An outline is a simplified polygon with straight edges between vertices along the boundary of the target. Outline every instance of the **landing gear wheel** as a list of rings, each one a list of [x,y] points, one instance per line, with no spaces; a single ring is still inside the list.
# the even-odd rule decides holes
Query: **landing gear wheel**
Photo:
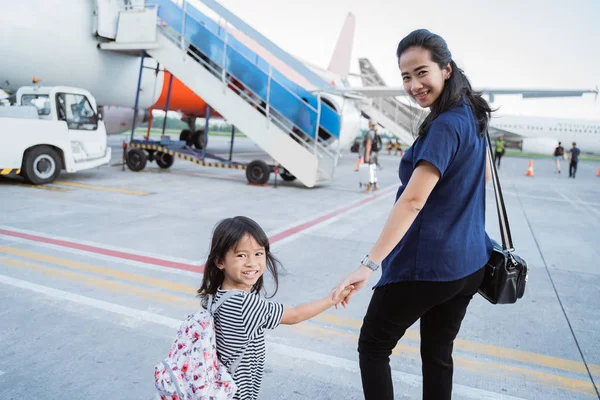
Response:
[[[249,183],[261,185],[266,184],[269,179],[270,173],[270,169],[268,165],[264,161],[258,160],[254,160],[248,164],[246,171],[246,176]]]
[[[137,172],[143,170],[145,167],[147,162],[147,158],[146,154],[143,150],[139,149],[131,149],[127,154],[126,163],[130,170]]]
[[[174,157],[172,155],[162,152],[157,152],[155,160],[158,166],[163,169],[167,169],[169,168],[173,165],[174,161]]]
[[[179,139],[181,141],[185,141],[188,146],[191,145],[191,131],[187,129],[185,129],[181,131]]]
[[[200,131],[196,132],[192,135],[191,140],[192,144],[198,149],[201,150],[206,144],[207,146],[208,138],[204,136],[204,131]],[[204,142],[206,139],[206,143]]]
[[[23,164],[22,173],[26,180],[33,184],[37,185],[50,183],[56,180],[60,174],[61,168],[61,160],[57,152],[49,146],[38,146],[26,152]]]
[[[284,168],[282,170],[281,168],[280,174],[281,178],[285,181],[289,181],[290,182],[295,180],[296,178],[296,177]]]

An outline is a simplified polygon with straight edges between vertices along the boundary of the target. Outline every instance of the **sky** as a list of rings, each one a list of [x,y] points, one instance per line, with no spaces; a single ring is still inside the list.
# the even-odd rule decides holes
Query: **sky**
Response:
[[[463,69],[475,87],[554,89],[594,89],[600,82],[600,0],[578,0],[574,2],[561,0],[545,1],[532,0],[528,1],[506,0],[491,2],[468,0],[441,1],[437,0],[416,1],[382,0],[307,0],[295,1],[269,0],[219,0],[221,4],[279,46],[299,58],[323,68],[327,67],[341,29],[348,13],[352,12],[357,18],[351,72],[358,73],[358,57],[368,57],[389,86],[398,86],[402,84],[395,53],[399,41],[414,29],[425,28],[442,36],[446,41],[459,67]],[[592,93],[579,98],[543,99],[522,99],[518,96],[497,96],[494,105],[500,114],[528,115],[563,118],[600,120],[600,100],[595,101]]]

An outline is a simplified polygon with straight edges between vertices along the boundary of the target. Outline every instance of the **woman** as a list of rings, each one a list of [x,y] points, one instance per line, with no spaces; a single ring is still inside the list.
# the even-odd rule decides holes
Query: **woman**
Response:
[[[382,262],[382,275],[375,288],[359,337],[359,355],[363,389],[366,400],[394,399],[389,358],[391,352],[408,327],[420,318],[423,398],[427,400],[451,399],[453,369],[452,347],[468,305],[483,280],[483,268],[491,254],[492,244],[485,231],[485,184],[490,176],[487,158],[485,133],[492,110],[479,93],[474,93],[467,78],[453,60],[446,43],[441,37],[426,30],[417,30],[405,37],[398,46],[397,55],[405,91],[421,106],[431,111],[419,128],[419,135],[412,147],[407,150],[400,164],[400,180],[408,183],[399,188],[395,204],[377,241],[357,270],[345,278],[331,293],[335,296],[351,283],[355,288],[342,304],[346,305],[352,296],[365,285]]]

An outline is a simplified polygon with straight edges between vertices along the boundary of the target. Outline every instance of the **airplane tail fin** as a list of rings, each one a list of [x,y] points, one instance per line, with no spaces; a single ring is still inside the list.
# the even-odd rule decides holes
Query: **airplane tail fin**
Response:
[[[354,38],[355,26],[355,16],[350,12],[347,17],[339,37],[331,59],[328,68],[328,70],[339,75],[344,79],[348,77],[350,69],[352,51]]]

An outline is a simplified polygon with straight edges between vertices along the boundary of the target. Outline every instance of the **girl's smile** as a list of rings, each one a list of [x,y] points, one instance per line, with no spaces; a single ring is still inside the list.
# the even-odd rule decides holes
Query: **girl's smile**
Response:
[[[218,260],[217,266],[224,274],[222,289],[226,290],[237,289],[249,292],[254,285],[263,274],[266,263],[266,251],[251,235],[245,234],[235,247],[230,249],[226,254],[223,260]]]

